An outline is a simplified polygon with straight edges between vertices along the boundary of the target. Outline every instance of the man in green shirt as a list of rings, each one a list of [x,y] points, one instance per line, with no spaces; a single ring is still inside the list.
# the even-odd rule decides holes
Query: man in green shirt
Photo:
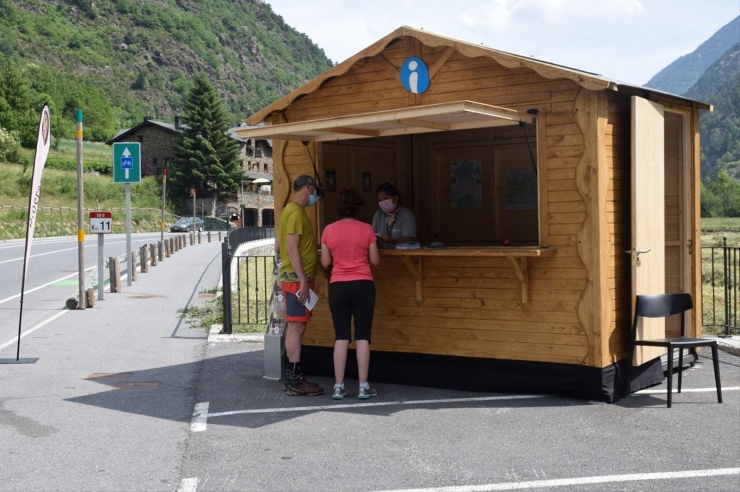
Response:
[[[314,288],[314,282],[318,264],[317,244],[314,233],[314,227],[305,211],[305,207],[315,205],[319,195],[325,192],[310,175],[300,175],[293,182],[294,198],[282,211],[278,231],[278,242],[282,266],[280,270],[281,286],[286,302],[286,327],[285,344],[289,362],[284,379],[283,389],[290,395],[305,395],[314,396],[323,394],[323,388],[317,384],[307,381],[300,367],[300,360],[302,339],[312,312],[304,306],[309,294],[309,290]]]

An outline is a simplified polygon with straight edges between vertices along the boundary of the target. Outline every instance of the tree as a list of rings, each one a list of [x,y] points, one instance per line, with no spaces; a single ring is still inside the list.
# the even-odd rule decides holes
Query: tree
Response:
[[[226,134],[229,127],[226,109],[207,76],[201,73],[195,76],[193,89],[188,94],[183,116],[185,127],[178,137],[178,143],[170,172],[170,180],[172,184],[173,198],[187,196],[189,189],[195,188],[199,196],[214,196],[222,198],[238,191],[242,175],[239,157],[239,143]]]
[[[0,73],[0,126],[8,130],[17,132],[24,147],[31,148],[35,147],[37,138],[37,132],[39,116],[34,109],[33,95],[29,85],[13,61],[8,60]]]

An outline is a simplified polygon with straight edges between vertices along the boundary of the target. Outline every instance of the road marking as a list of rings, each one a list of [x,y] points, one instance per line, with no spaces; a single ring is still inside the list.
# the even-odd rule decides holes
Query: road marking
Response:
[[[31,328],[21,333],[20,338],[22,338],[42,327],[54,320],[71,311],[66,308],[51,317]],[[17,342],[18,338],[17,337],[1,345],[0,346],[0,350],[4,349],[4,348]]]
[[[75,272],[75,273],[62,277],[42,285],[29,290],[25,290],[24,294],[28,294],[35,291],[39,290],[71,277],[79,275],[79,272]],[[0,304],[2,304],[9,301],[20,297],[21,295],[20,293],[13,296],[0,300]],[[93,267],[85,268],[85,271],[93,270],[97,268],[97,266]]]
[[[464,398],[440,399],[382,402],[322,405],[301,407],[284,407],[261,409],[240,410],[232,411],[210,413],[207,417],[217,417],[244,414],[252,414],[309,411],[334,410],[338,409],[392,406],[403,406],[448,403],[475,402],[529,399],[549,397],[553,395],[509,395],[505,396],[478,397]]]
[[[178,488],[176,492],[196,492],[198,484],[198,478],[186,478],[182,479]]]
[[[585,477],[565,479],[538,480],[534,481],[501,483],[469,486],[457,486],[391,490],[384,492],[481,492],[528,489],[552,487],[567,487],[581,485],[622,482],[692,478],[733,475],[740,475],[740,468],[724,468],[722,469],[698,470],[675,472],[665,472]]]
[[[206,430],[208,416],[209,402],[204,402],[200,403],[197,403],[194,408],[193,418],[191,424],[191,432],[201,432]]]
[[[77,250],[79,246],[74,246],[76,247],[70,248],[62,249],[44,253],[35,254],[30,256],[30,258],[34,258],[67,251],[73,250]],[[12,258],[14,259],[0,261],[0,264],[23,260],[25,257]],[[115,241],[105,243],[107,247],[112,245],[124,243],[126,241]],[[132,240],[132,243],[146,242],[148,240],[141,238]],[[97,243],[92,244],[85,244],[84,247],[88,248],[93,247],[97,247]]]
[[[688,389],[682,388],[682,393],[697,392],[695,393],[704,392],[716,392],[716,387],[712,387],[708,388],[698,388]],[[662,390],[641,390],[633,393],[637,395],[648,394],[667,394],[667,389]],[[740,390],[740,387],[722,387],[722,391],[736,391]],[[678,393],[677,388],[673,388],[672,391],[673,395]]]

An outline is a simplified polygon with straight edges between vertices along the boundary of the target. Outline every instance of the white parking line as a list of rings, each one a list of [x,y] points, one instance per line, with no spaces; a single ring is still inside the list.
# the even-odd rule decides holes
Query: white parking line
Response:
[[[300,407],[284,407],[260,409],[239,410],[222,412],[216,412],[208,414],[208,417],[217,417],[244,414],[255,414],[268,413],[291,412],[314,411],[331,410],[353,408],[360,408],[394,406],[403,406],[446,403],[476,402],[491,401],[510,400],[531,399],[548,397],[553,395],[507,395],[505,396],[477,397],[465,398],[442,399],[420,400],[380,402],[323,405]]]
[[[181,480],[181,481],[176,492],[196,492],[198,484],[198,478],[185,478]]]
[[[696,388],[690,389],[682,388],[682,393],[686,393],[693,392],[697,393],[702,392],[716,392],[715,386],[710,388]],[[666,394],[667,392],[666,388],[661,390],[641,390],[633,393],[637,395],[648,394]],[[723,392],[728,391],[736,391],[740,390],[740,387],[723,387],[721,388]],[[677,388],[673,388],[672,391],[673,395],[678,393]]]
[[[191,432],[201,432],[206,430],[207,426],[208,412],[209,406],[209,402],[204,402],[195,404],[193,418],[191,422]]]
[[[566,479],[539,480],[535,481],[502,483],[470,486],[457,486],[409,489],[386,491],[384,492],[481,492],[528,489],[552,487],[566,487],[580,485],[607,483],[674,479],[732,475],[740,475],[740,468],[725,468],[721,469],[697,470],[677,472],[666,472],[585,477]]]

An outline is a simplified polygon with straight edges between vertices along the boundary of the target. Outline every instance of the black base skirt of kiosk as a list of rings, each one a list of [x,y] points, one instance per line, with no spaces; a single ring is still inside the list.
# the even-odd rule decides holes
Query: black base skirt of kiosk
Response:
[[[625,396],[623,376],[627,374],[627,358],[604,368],[596,368],[577,365],[422,354],[374,351],[371,356],[369,381],[376,382],[467,391],[555,394],[610,403],[614,403]],[[333,348],[323,347],[303,346],[301,353],[301,366],[308,375],[333,376]],[[630,392],[660,384],[664,379],[661,359],[657,358],[641,366],[632,368]],[[347,359],[346,376],[351,379],[357,379],[357,368],[354,350],[350,350]]]

